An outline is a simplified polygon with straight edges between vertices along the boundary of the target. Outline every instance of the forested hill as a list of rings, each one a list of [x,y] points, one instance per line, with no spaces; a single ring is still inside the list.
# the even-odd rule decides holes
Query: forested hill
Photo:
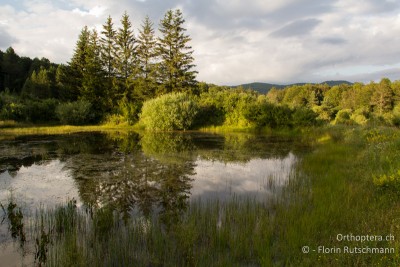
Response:
[[[266,94],[267,93],[273,88],[282,89],[286,87],[290,87],[292,86],[299,85],[299,86],[307,84],[307,83],[296,83],[292,84],[284,85],[275,84],[267,83],[256,82],[252,83],[244,84],[236,86],[231,86],[232,88],[236,88],[241,87],[247,89],[252,89],[262,94]],[[353,85],[350,82],[342,80],[337,80],[339,81],[325,81],[319,84],[326,84],[330,86],[341,85],[339,84]],[[314,83],[308,83],[309,84],[316,84]]]

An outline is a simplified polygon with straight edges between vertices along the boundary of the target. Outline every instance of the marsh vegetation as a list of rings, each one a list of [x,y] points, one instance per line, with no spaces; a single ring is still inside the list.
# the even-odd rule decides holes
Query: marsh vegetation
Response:
[[[76,194],[74,199],[54,201],[51,195],[39,205],[32,199],[17,198],[17,191],[9,205],[3,193],[3,223],[14,233],[25,233],[13,238],[22,245],[17,247],[39,265],[54,266],[102,266],[106,265],[173,266],[307,266],[311,265],[326,266],[397,266],[399,257],[398,191],[400,163],[397,156],[400,143],[399,131],[388,128],[335,128],[307,130],[300,136],[274,136],[247,134],[228,134],[222,135],[199,133],[166,134],[158,133],[140,135],[136,133],[92,134],[74,134],[66,136],[34,136],[3,140],[1,145],[10,156],[14,152],[14,157],[3,158],[0,166],[16,180],[23,179],[20,170],[37,164],[37,168],[50,168],[54,177],[65,171],[75,184]],[[315,252],[304,254],[301,247],[308,246],[315,250],[321,245],[328,247],[364,247],[395,248],[395,254],[323,254]],[[350,234],[359,235],[394,235],[394,240],[360,242],[336,240],[337,234]],[[29,159],[21,154],[21,144],[35,157]],[[58,164],[65,164],[55,174],[54,166]]]

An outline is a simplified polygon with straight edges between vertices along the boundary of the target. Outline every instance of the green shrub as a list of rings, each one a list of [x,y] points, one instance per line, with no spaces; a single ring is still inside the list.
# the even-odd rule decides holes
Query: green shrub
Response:
[[[194,97],[184,93],[173,93],[167,94],[154,99],[149,100],[144,103],[140,117],[140,122],[149,130],[163,131],[178,130],[187,130],[191,128],[194,123],[196,115],[199,110],[197,102]]]
[[[395,106],[392,113],[393,113],[393,115],[392,124],[396,126],[400,126],[400,104],[399,104]]]
[[[369,120],[370,113],[367,108],[360,108],[356,110],[355,110],[353,114],[349,118],[357,124],[360,125],[364,125],[368,124]]]
[[[350,117],[351,117],[351,113],[352,113],[351,109],[342,109],[344,110],[340,110],[336,115],[336,117],[334,121],[333,120],[333,124],[344,124],[349,125],[353,124],[353,122]]]
[[[25,120],[25,106],[23,105],[18,97],[7,92],[1,92],[0,95],[0,120],[8,120],[21,121]]]
[[[82,100],[77,100],[79,101],[64,103],[59,105],[56,109],[56,114],[61,123],[65,124],[80,125],[92,122],[95,117],[91,111],[92,106],[89,102]]]
[[[375,176],[373,177],[373,181],[375,185],[381,188],[392,189],[390,190],[400,191],[400,170],[398,170],[398,171],[389,175],[385,174],[379,176]]]
[[[272,128],[286,126],[291,126],[292,122],[292,111],[288,107],[284,106],[276,106],[272,104],[263,102],[265,103],[257,103],[248,105],[247,109],[245,113],[245,117],[251,122],[255,124],[258,127],[262,127],[267,126]]]
[[[130,102],[125,98],[124,98],[120,101],[119,106],[119,111],[122,116],[129,125],[132,125],[139,120],[139,114],[142,107],[143,102]]]
[[[293,126],[312,126],[317,124],[317,119],[318,115],[316,113],[309,109],[305,108],[299,108],[295,109],[292,115],[292,122]]]
[[[257,94],[248,90],[238,89],[234,89],[223,87],[211,87],[208,91],[201,94],[199,101],[200,108],[202,114],[199,114],[198,123],[200,126],[209,125],[221,125],[239,127],[245,127],[250,126],[250,122],[246,117],[246,113],[249,105],[257,102]]]
[[[41,100],[37,101],[33,100],[26,100],[25,103],[25,110],[24,108],[25,116],[26,120],[32,122],[36,123],[37,122],[46,122],[58,120],[55,111],[58,104],[58,101],[55,99],[44,99],[46,100]]]

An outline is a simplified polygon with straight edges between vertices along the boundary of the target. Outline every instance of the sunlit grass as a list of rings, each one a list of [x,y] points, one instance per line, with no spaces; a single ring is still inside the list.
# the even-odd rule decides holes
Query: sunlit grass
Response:
[[[132,127],[124,125],[101,125],[81,126],[63,125],[59,126],[57,125],[55,126],[32,126],[16,127],[0,128],[0,134],[7,135],[27,135],[50,134],[66,134],[80,132],[103,132],[117,130],[131,130]]]
[[[224,202],[215,200],[190,202],[186,211],[173,220],[158,216],[145,217],[140,215],[124,220],[107,207],[92,211],[76,208],[73,203],[53,210],[40,210],[36,216],[32,238],[40,241],[36,251],[45,252],[47,266],[400,266],[400,201],[398,188],[382,187],[374,183],[374,177],[382,177],[400,169],[400,137],[398,129],[388,128],[333,128],[303,131],[307,140],[313,139],[313,152],[306,154],[299,162],[282,194],[275,198],[263,201],[236,197]],[[330,248],[359,247],[395,248],[395,254],[328,254],[318,253],[319,245]],[[395,236],[395,241],[378,241],[358,242],[337,240],[338,234]],[[301,250],[305,246],[310,246],[310,252],[306,254]],[[52,239],[46,245],[46,235]]]

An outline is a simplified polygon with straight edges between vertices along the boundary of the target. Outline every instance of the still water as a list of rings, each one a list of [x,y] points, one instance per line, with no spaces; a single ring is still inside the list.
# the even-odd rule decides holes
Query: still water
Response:
[[[249,196],[262,199],[276,195],[286,185],[295,166],[307,147],[297,139],[245,134],[228,134],[224,135],[200,133],[152,133],[140,134],[133,132],[115,133],[84,133],[48,136],[25,136],[0,139],[0,202],[6,203],[11,197],[27,209],[34,209],[40,206],[47,207],[64,203],[69,199],[76,199],[79,205],[98,207],[109,205],[121,211],[127,212],[135,210],[148,214],[163,205],[171,205],[188,200],[201,200],[218,199],[222,201],[237,196]]]
[[[25,214],[33,214],[37,208],[52,208],[73,199],[81,206],[88,208],[110,207],[124,216],[144,216],[157,215],[161,216],[180,214],[187,206],[189,201],[227,201],[233,198],[249,198],[268,202],[271,198],[278,197],[293,176],[294,169],[309,148],[298,139],[247,134],[212,134],[195,132],[185,133],[157,133],[113,132],[111,133],[82,133],[59,135],[0,137],[0,202],[5,209],[11,199],[21,207]],[[8,266],[30,265],[33,261],[33,252],[22,251],[10,237],[5,211],[0,209],[0,259]],[[29,256],[21,258],[21,253]]]

